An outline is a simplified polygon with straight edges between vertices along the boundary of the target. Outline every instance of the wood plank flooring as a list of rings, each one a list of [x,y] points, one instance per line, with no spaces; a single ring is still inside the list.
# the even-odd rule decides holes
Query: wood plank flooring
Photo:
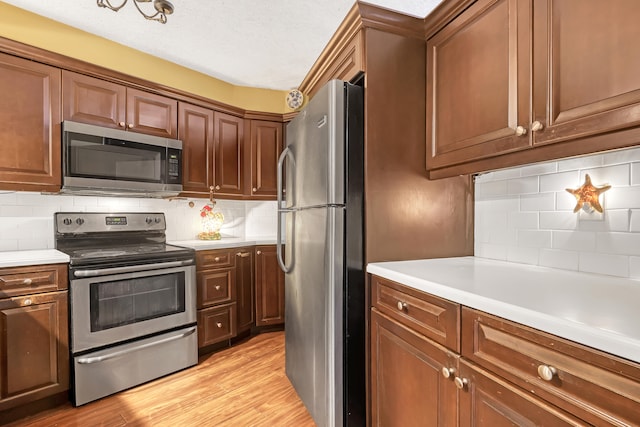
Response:
[[[232,426],[236,427],[261,426],[278,427],[285,426],[306,427],[316,426],[284,373],[284,332],[270,332],[255,336],[230,348],[201,357],[197,366],[118,394],[75,408],[69,404],[8,425],[12,427],[76,426],[81,427],[102,426],[106,427],[123,426]]]

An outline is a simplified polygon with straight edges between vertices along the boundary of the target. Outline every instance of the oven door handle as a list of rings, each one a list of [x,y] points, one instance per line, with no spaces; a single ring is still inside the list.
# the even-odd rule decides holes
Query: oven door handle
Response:
[[[78,270],[74,271],[74,276],[79,278],[124,273],[152,270],[164,268],[168,268],[186,266],[193,264],[193,260],[188,260],[167,262],[161,263],[149,264],[130,266],[99,269],[91,270]]]
[[[150,347],[163,344],[184,338],[196,332],[196,327],[194,326],[180,334],[155,341],[111,353],[100,356],[90,357],[82,357],[76,360],[78,364],[91,364],[98,363],[115,358]]]

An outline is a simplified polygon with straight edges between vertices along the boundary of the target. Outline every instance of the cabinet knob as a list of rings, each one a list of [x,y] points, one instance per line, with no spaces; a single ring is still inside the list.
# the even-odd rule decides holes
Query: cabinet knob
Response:
[[[129,123],[128,125],[127,123],[127,128],[130,129],[131,129],[135,126],[134,125],[133,123]]]
[[[539,377],[546,381],[551,381],[556,374],[557,374],[557,370],[555,367],[547,365],[539,365],[537,369]]]
[[[216,325],[218,328],[222,328],[222,324],[221,322],[217,322]]]
[[[281,191],[284,193],[286,193],[286,188],[285,188]]]
[[[219,262],[220,261],[220,257],[215,257],[214,260],[215,262]]]
[[[253,193],[257,192],[257,188],[255,187],[254,187],[252,188],[252,192],[255,192]]]
[[[397,306],[398,310],[402,311],[406,310],[408,306],[406,302],[400,301],[398,301]]]
[[[32,305],[33,301],[29,298],[28,298],[24,300],[22,305],[25,306],[27,306]]]
[[[455,377],[454,382],[456,387],[460,390],[462,390],[468,385],[469,381],[467,378]]]
[[[531,126],[531,131],[534,132],[540,131],[544,129],[544,125],[539,121],[534,121]]]
[[[216,185],[215,188],[215,190],[220,190],[220,186],[218,185]]]
[[[527,129],[525,127],[521,126],[517,126],[515,130],[516,135],[518,136],[522,136],[526,134],[527,133]]]
[[[125,122],[121,121],[122,122],[118,122],[118,126],[121,127],[125,127]]]
[[[27,285],[31,285],[33,281],[32,280],[31,278],[27,278],[23,280],[23,284],[29,286]]]
[[[441,372],[444,378],[449,378],[455,373],[455,369],[453,368],[443,367],[441,370]]]
[[[262,252],[259,250],[257,251],[256,252],[257,255],[261,255]]]
[[[220,285],[217,285],[213,288],[215,288],[215,290],[219,291],[221,289]]]

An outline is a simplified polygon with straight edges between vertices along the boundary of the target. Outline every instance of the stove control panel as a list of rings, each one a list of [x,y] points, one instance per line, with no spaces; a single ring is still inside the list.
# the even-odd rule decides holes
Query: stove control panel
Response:
[[[121,231],[162,231],[166,230],[166,223],[164,213],[104,213],[82,212],[59,212],[54,215],[56,233],[61,234],[76,234],[100,232]]]

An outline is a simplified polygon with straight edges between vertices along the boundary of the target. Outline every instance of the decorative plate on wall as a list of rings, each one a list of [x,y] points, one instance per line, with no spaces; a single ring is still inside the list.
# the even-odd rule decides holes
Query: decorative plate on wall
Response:
[[[297,89],[293,89],[287,94],[286,98],[286,102],[289,107],[289,108],[294,109],[294,110],[299,108],[303,105],[304,101],[304,97],[302,93],[298,90]]]

